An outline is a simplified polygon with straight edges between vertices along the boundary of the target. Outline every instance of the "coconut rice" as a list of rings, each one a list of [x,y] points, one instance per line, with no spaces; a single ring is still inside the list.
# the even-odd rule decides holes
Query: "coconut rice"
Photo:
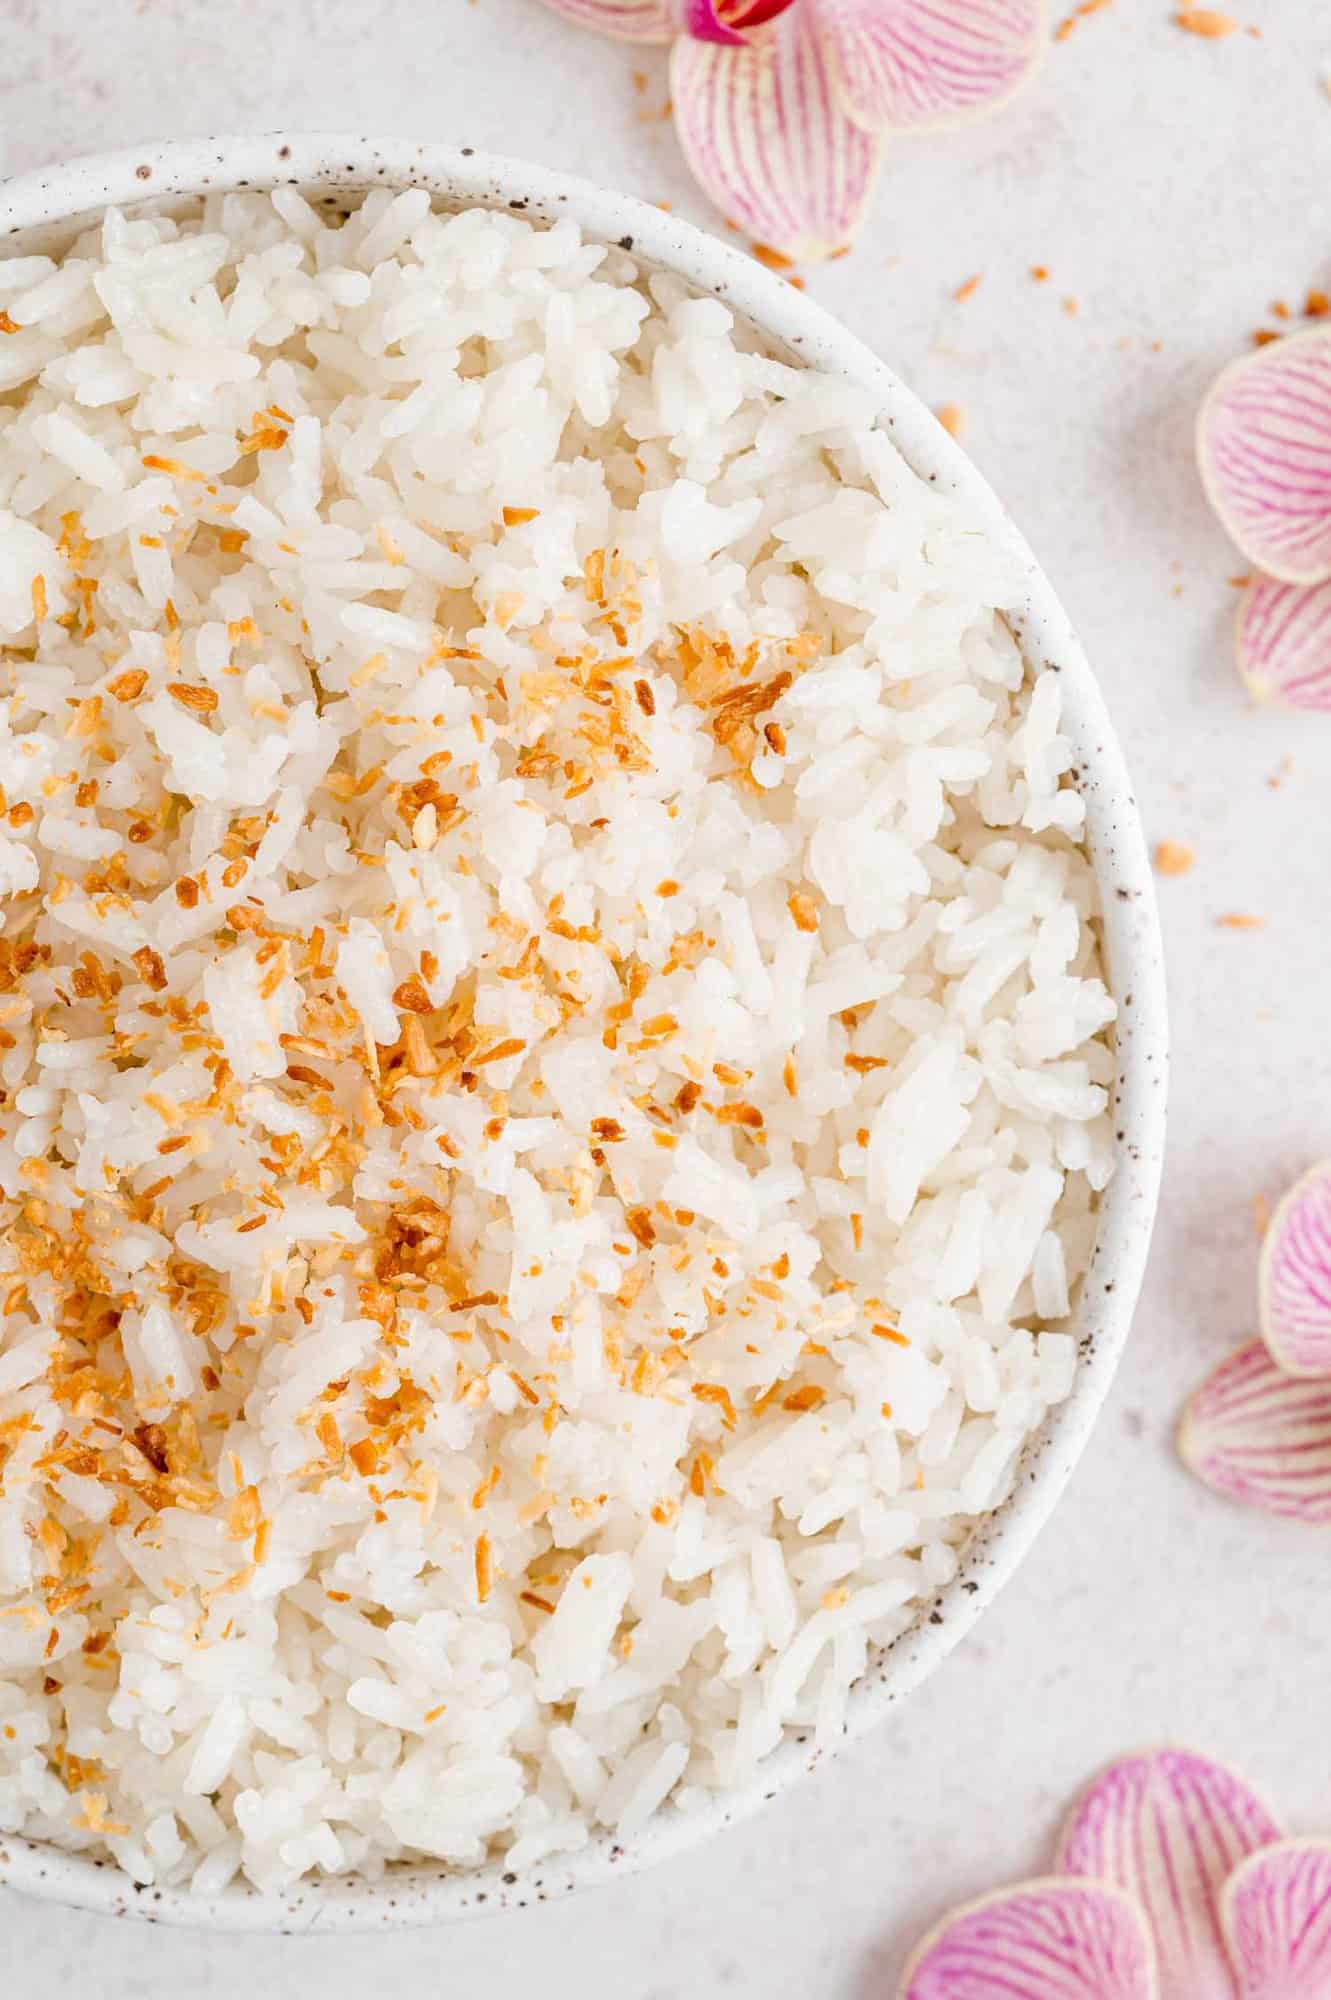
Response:
[[[837,1739],[853,1683],[954,1573],[972,1525],[1009,1492],[1024,1443],[1074,1380],[1073,1303],[1110,1165],[1111,1020],[1055,672],[1031,673],[1004,623],[1021,583],[957,507],[906,468],[864,392],[769,357],[725,307],[578,234],[480,210],[438,215],[423,192],[371,195],[349,216],[286,191],[212,197],[176,220],[110,213],[63,256],[0,260],[0,1828],[111,1856],[139,1882],[285,1886],[307,1871],[376,1873],[398,1858],[525,1866],[743,1782],[791,1729]]]

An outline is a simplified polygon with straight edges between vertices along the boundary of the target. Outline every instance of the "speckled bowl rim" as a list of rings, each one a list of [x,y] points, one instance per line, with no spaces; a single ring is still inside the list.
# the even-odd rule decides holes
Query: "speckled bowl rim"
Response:
[[[1027,1448],[1013,1494],[974,1535],[958,1578],[922,1609],[917,1623],[879,1657],[849,1699],[848,1738],[878,1723],[946,1657],[1018,1565],[1058,1500],[1088,1440],[1124,1347],[1141,1282],[1157,1203],[1164,1142],[1167,1036],[1162,946],[1146,842],[1126,768],[1096,681],[1062,608],[1019,533],[982,477],[919,400],[872,352],[813,301],[725,242],[639,200],[543,168],[452,146],[341,135],[279,133],[179,142],[75,161],[0,183],[0,254],[59,242],[105,207],[156,197],[289,184],[313,191],[420,185],[454,205],[481,204],[548,221],[571,215],[591,237],[618,243],[722,299],[752,320],[777,349],[872,390],[898,447],[919,474],[962,497],[989,536],[1019,562],[1026,582],[1015,634],[1029,662],[1061,671],[1065,720],[1087,809],[1087,841],[1103,899],[1105,957],[1120,1010],[1115,1176],[1101,1207],[1097,1241],[1077,1314],[1081,1361],[1073,1391]],[[689,1811],[668,1811],[629,1845],[601,1834],[583,1851],[517,1874],[498,1863],[470,1873],[425,1866],[394,1868],[379,1879],[335,1878],[271,1895],[237,1884],[209,1899],[182,1889],[138,1888],[117,1866],[12,1837],[0,1837],[0,1881],[27,1893],[100,1912],[230,1931],[352,1931],[451,1921],[559,1897],[665,1859],[744,1817],[812,1767],[819,1753],[805,1736],[789,1736],[746,1788]]]

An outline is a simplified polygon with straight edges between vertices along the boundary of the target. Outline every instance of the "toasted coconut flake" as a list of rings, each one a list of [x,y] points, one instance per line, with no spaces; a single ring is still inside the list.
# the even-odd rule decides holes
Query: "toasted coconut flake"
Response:
[[[474,1569],[477,1603],[484,1604],[490,1596],[493,1582],[493,1562],[490,1538],[483,1532],[476,1539],[474,1547]]]
[[[1176,24],[1189,33],[1208,39],[1224,39],[1238,31],[1240,23],[1231,16],[1210,8],[1186,7],[1175,15]]]
[[[213,688],[174,682],[168,684],[167,692],[182,706],[198,714],[213,714],[218,708],[218,695]]]
[[[729,1391],[724,1385],[706,1382],[694,1383],[691,1393],[697,1401],[715,1405],[721,1410],[723,1426],[729,1431],[736,1427],[737,1417]]]
[[[142,457],[141,462],[145,469],[164,473],[180,481],[206,483],[207,475],[179,460],[154,454],[149,454]]]
[[[1191,847],[1174,841],[1166,840],[1157,844],[1154,853],[1154,864],[1157,873],[1167,877],[1179,877],[1190,872],[1195,862],[1195,852]]]
[[[1081,4],[1077,5],[1060,23],[1055,31],[1054,40],[1061,43],[1067,40],[1082,21],[1101,11],[1110,4],[1112,0],[1081,0]]]
[[[485,1052],[468,1057],[472,1067],[478,1067],[498,1061],[506,1060],[523,1052],[527,1045],[524,1039],[512,1037],[503,1039]]]

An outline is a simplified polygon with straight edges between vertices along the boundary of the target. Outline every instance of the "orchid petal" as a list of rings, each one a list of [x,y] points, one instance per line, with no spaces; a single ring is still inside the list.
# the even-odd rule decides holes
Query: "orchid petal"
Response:
[[[579,26],[624,40],[645,43],[667,43],[674,39],[680,26],[675,0],[543,0],[543,4]]]
[[[1239,2000],[1324,2000],[1331,1992],[1331,1841],[1287,1841],[1251,1856],[1228,1881],[1222,1901],[1222,1919],[1236,1974]]]
[[[733,47],[744,45],[748,38],[748,31],[776,18],[798,0],[671,0],[679,27],[686,33],[698,39]]]
[[[697,39],[731,47],[744,45],[745,37],[721,19],[714,0],[678,0],[677,12],[680,26],[685,33]]]
[[[1312,1168],[1282,1199],[1264,1235],[1258,1282],[1260,1331],[1277,1365],[1291,1375],[1309,1377],[1331,1375],[1331,1164],[1331,1160]]]
[[[1280,1838],[1280,1830],[1245,1784],[1219,1764],[1183,1750],[1167,1749],[1120,1760],[1093,1783],[1075,1808],[1060,1843],[1057,1865],[1066,1873],[1112,1883],[1133,1898],[1146,1915],[1154,1935],[1163,1992],[1193,2000],[1234,2000],[1234,1987],[1224,1949],[1217,1904],[1224,1880],[1245,1855]]]
[[[1044,48],[1044,0],[810,0],[818,33],[830,49],[849,116],[870,129],[937,123],[970,112],[991,109],[1012,94],[1035,69]]]
[[[1155,2000],[1157,1990],[1151,1941],[1141,1916],[1124,1894],[1105,1886],[1050,1878],[1018,1885],[956,1911],[922,1942],[904,1973],[898,2000]]]
[[[1198,420],[1198,456],[1202,480],[1211,503],[1233,539],[1258,568],[1286,582],[1312,584],[1331,578],[1331,331],[1317,328],[1267,345],[1230,366],[1217,380],[1204,404]]]
[[[677,133],[690,168],[714,201],[752,237],[797,261],[820,257],[844,245],[858,226],[873,188],[882,142],[857,127],[845,115],[811,27],[808,8],[801,4],[783,15],[740,50],[724,50],[690,39],[677,40],[672,56],[671,87]]]
[[[1331,1525],[1331,1382],[1299,1379],[1280,1370],[1262,1342],[1254,1340],[1230,1355],[1195,1392],[1185,1409],[1178,1436],[1179,1455],[1196,1476],[1226,1498],[1313,1525]]]
[[[1301,710],[1331,712],[1331,582],[1311,587],[1287,584],[1259,575],[1245,592],[1237,630],[1237,654],[1240,673],[1254,698]]]

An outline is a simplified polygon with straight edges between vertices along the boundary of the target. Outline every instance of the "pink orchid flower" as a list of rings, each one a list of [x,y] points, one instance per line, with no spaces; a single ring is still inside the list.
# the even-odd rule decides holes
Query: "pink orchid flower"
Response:
[[[1224,526],[1260,574],[1246,588],[1238,626],[1238,669],[1255,697],[1299,709],[1331,712],[1331,328],[1319,327],[1264,346],[1230,366],[1218,379],[1201,409],[1198,428],[1198,457],[1204,487]]]
[[[954,1913],[921,1943],[904,1973],[898,2000],[1326,2000],[1331,1993],[1331,1842],[1285,1840],[1267,1809],[1242,1780],[1220,1765],[1184,1750],[1168,1749],[1122,1759],[1095,1781],[1075,1806],[1058,1846],[1055,1873],[1002,1891]]]
[[[1284,1197],[1265,1232],[1258,1274],[1258,1338],[1229,1355],[1190,1399],[1179,1430],[1179,1451],[1188,1467],[1223,1496],[1310,1524],[1331,1525],[1331,1161],[1309,1171]]]
[[[857,230],[871,194],[888,130],[940,123],[997,105],[1031,74],[1043,46],[1044,0],[544,0],[554,10],[581,25],[630,41],[672,44],[670,90],[676,129],[689,166],[715,203],[754,239],[794,261],[823,257],[845,246]]]

